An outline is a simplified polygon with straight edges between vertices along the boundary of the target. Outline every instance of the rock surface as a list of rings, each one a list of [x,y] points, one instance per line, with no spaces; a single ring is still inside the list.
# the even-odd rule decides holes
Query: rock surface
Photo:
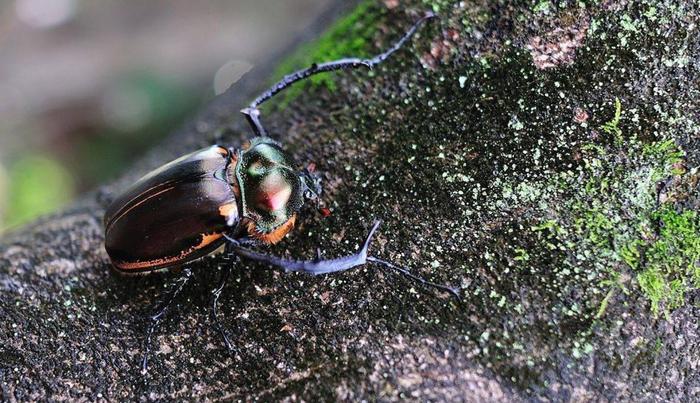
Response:
[[[289,91],[262,112],[269,131],[293,153],[301,166],[314,162],[324,181],[323,205],[332,212],[328,217],[309,205],[295,231],[271,251],[284,256],[311,257],[319,246],[324,256],[339,256],[356,249],[374,217],[385,221],[370,253],[402,264],[435,281],[462,285],[464,292],[460,302],[372,266],[332,276],[285,275],[250,263],[239,264],[221,299],[223,323],[241,353],[230,355],[208,320],[209,295],[227,258],[218,254],[191,265],[197,276],[178,299],[178,305],[157,332],[148,373],[139,372],[148,314],[179,273],[125,279],[113,273],[103,248],[101,216],[107,204],[134,178],[174,157],[214,142],[239,145],[250,133],[236,112],[272,73],[264,69],[216,101],[121,180],[83,198],[70,209],[6,236],[0,244],[0,373],[3,400],[85,399],[132,400],[210,399],[275,400],[464,400],[468,401],[569,400],[698,400],[698,296],[694,285],[700,283],[698,201],[700,65],[699,5],[678,0],[606,1],[460,1],[365,2],[330,28],[322,38],[282,64],[283,69],[349,52],[369,55],[386,47],[430,7],[442,17],[420,31],[408,46],[375,70],[332,75]]]

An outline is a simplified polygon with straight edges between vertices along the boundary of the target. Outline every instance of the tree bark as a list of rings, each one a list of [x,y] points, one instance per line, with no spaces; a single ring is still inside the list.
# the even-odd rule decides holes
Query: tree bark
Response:
[[[507,401],[533,399],[576,400],[691,400],[698,395],[698,303],[690,272],[698,266],[698,227],[693,212],[698,206],[698,141],[699,5],[673,0],[533,3],[516,1],[364,2],[328,29],[322,39],[292,58],[372,55],[389,46],[430,7],[442,17],[423,28],[403,49],[372,71],[341,72],[283,93],[262,111],[267,130],[293,154],[300,167],[313,163],[324,180],[322,206],[332,213],[327,217],[315,206],[306,206],[295,230],[269,252],[297,258],[312,258],[317,248],[328,258],[355,251],[375,217],[384,220],[370,253],[403,265],[431,280],[463,286],[461,302],[370,265],[336,275],[313,277],[278,272],[252,263],[238,263],[221,299],[221,321],[239,353],[230,354],[209,321],[209,300],[221,267],[232,262],[220,253],[191,264],[195,276],[155,335],[148,372],[140,373],[149,314],[180,273],[175,272],[124,278],[113,271],[103,247],[102,216],[107,205],[138,176],[176,157],[215,142],[239,147],[251,134],[238,111],[272,80],[279,58],[262,67],[213,102],[119,180],[83,197],[68,209],[6,236],[0,242],[0,369],[3,400],[359,400]],[[668,268],[657,278],[663,285],[682,278],[682,296],[653,294],[647,280],[660,267]],[[664,214],[689,218],[682,232]],[[615,118],[615,98],[620,100],[620,118]]]

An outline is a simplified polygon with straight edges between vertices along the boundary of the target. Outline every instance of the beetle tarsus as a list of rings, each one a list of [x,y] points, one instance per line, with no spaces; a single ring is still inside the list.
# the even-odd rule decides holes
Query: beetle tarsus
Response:
[[[256,135],[261,136],[267,136],[266,131],[262,125],[258,108],[261,104],[268,100],[278,93],[295,83],[317,74],[325,72],[363,67],[370,69],[379,64],[388,58],[405,44],[425,21],[437,17],[434,13],[428,12],[421,18],[392,46],[387,50],[370,59],[352,58],[345,58],[329,62],[321,63],[314,63],[309,67],[284,76],[281,80],[255,99],[248,108],[243,109],[241,112],[245,115],[248,122]]]
[[[192,276],[192,272],[189,268],[185,268],[180,278],[175,282],[175,288],[164,303],[149,317],[150,322],[145,343],[145,350],[142,362],[142,373],[145,374],[148,370],[148,360],[151,350],[151,343],[154,332],[178,295],[183,289]]]

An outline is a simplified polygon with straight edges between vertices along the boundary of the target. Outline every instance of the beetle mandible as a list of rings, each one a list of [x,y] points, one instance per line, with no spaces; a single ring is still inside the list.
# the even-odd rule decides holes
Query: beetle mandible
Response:
[[[184,265],[211,253],[223,245],[227,254],[282,268],[287,272],[302,272],[315,275],[344,271],[370,262],[397,272],[424,285],[441,289],[459,297],[459,288],[432,283],[393,263],[368,255],[368,247],[380,221],[375,222],[358,253],[334,259],[289,260],[255,251],[250,246],[276,244],[293,228],[299,211],[306,200],[318,198],[321,191],[319,179],[309,170],[297,171],[295,164],[279,143],[268,137],[260,119],[260,105],[294,83],[321,72],[364,67],[370,69],[382,62],[402,47],[424,22],[436,16],[431,12],[420,19],[388,50],[370,59],[346,58],[311,66],[288,75],[254,100],[248,107],[242,110],[256,137],[241,149],[216,145],[181,157],[147,174],[116,198],[105,212],[105,247],[114,267],[121,273],[147,273]],[[186,268],[169,299],[151,318],[142,366],[146,371],[151,335],[172,302],[190,278],[190,270]],[[217,302],[233,265],[223,265],[219,284],[212,294],[211,321],[223,337],[227,347],[233,352],[234,347],[218,322]]]

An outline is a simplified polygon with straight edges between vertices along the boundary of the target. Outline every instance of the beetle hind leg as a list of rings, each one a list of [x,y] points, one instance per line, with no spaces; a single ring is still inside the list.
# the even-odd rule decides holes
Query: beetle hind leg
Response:
[[[148,361],[151,351],[153,334],[167,313],[173,302],[184,288],[193,275],[189,268],[185,268],[180,278],[175,282],[173,290],[164,302],[160,304],[154,313],[150,317],[150,322],[145,343],[145,348],[144,355],[142,359],[142,373],[146,373],[148,370]]]
[[[231,265],[224,265],[221,269],[221,275],[218,286],[212,291],[210,318],[213,326],[221,336],[228,351],[233,354],[240,352],[231,342],[224,328],[219,320],[218,309],[218,301],[231,273]],[[228,250],[226,255],[229,255]]]

